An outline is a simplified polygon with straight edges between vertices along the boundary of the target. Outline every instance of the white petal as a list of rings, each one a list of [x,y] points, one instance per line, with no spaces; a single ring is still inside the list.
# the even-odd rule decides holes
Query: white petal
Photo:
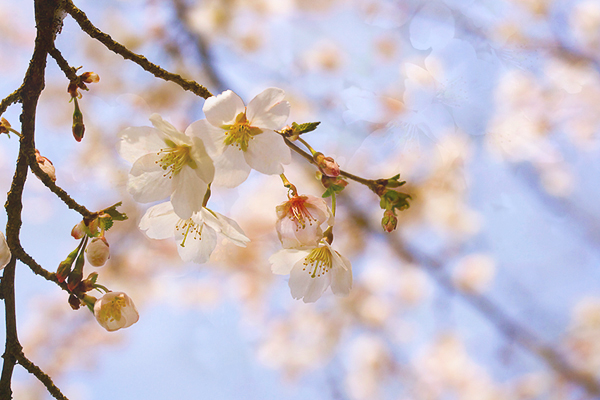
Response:
[[[304,263],[304,259],[295,264],[290,274],[289,285],[291,292],[293,298],[298,299],[303,298],[303,302],[315,302],[323,293],[329,285],[329,282],[331,278],[329,273],[321,274],[323,275],[313,277],[312,275],[313,271],[310,265],[305,267]]]
[[[199,237],[196,232],[189,232],[186,239],[184,231],[175,236],[178,252],[183,261],[187,262],[202,263],[206,263],[209,259],[211,254],[215,248],[217,243],[217,235],[215,231],[207,225],[203,224]],[[181,245],[183,242],[184,246]]]
[[[190,155],[196,164],[196,168],[194,169],[199,178],[203,180],[204,182],[209,183],[213,180],[215,171],[213,161],[206,152],[203,141],[200,138],[194,137],[192,139],[193,144]]]
[[[129,162],[133,163],[139,158],[149,153],[156,152],[165,147],[165,143],[163,139],[163,135],[157,129],[150,127],[131,127],[122,131],[120,134],[121,141],[117,144],[117,148],[120,155]]]
[[[289,149],[280,135],[270,130],[266,130],[262,133],[254,136],[249,142],[247,151],[243,153],[246,161],[250,167],[262,173],[270,175],[283,173],[284,171],[282,164],[289,164],[291,161],[291,154]]]
[[[322,237],[322,231],[315,222],[311,225],[307,223],[303,229],[298,226],[294,220],[288,217],[284,217],[276,222],[276,229],[283,248],[288,249],[313,248],[317,246],[318,242]]]
[[[347,267],[346,269],[333,267],[331,271],[331,286],[333,293],[339,296],[344,296],[348,295],[352,286],[352,271],[350,261],[343,256],[340,255]]]
[[[252,99],[248,105],[247,110],[247,118],[251,126],[273,130],[282,128],[289,115],[290,106],[288,102],[284,101],[285,93],[282,89],[276,88],[268,88]]]
[[[129,175],[128,190],[136,201],[144,203],[162,200],[169,196],[172,190],[172,182],[165,176],[165,172],[156,162],[160,157],[155,153],[151,153],[139,158],[133,165]]]
[[[191,217],[192,213],[200,210],[208,187],[208,184],[202,180],[194,170],[186,166],[182,168],[180,172],[176,174],[172,177],[173,185],[173,192],[171,196],[171,200],[175,213],[182,219],[187,219]]]
[[[325,222],[332,226],[334,221],[333,215],[331,211],[325,201],[321,198],[316,197],[311,195],[307,195],[307,200],[305,204],[307,209],[313,217],[317,219],[317,224],[321,224]]]
[[[0,269],[2,269],[10,262],[11,258],[11,253],[6,241],[5,238],[4,234],[0,231]]]
[[[247,178],[251,170],[246,161],[243,152],[237,148],[229,145],[228,147],[222,155],[214,160],[215,170],[215,176],[213,181],[213,185],[229,187],[235,187],[244,182]]]
[[[172,204],[169,202],[165,202],[149,208],[141,219],[138,227],[150,238],[155,239],[166,239],[174,236],[175,226],[181,219],[174,213]]]
[[[221,155],[225,149],[226,146],[224,141],[226,136],[226,131],[219,127],[215,127],[205,119],[193,122],[185,131],[188,136],[201,138],[205,146],[206,150],[210,157],[215,158]]]
[[[156,129],[160,130],[167,138],[171,140],[177,144],[191,144],[189,138],[168,122],[164,120],[161,116],[155,113],[150,116],[150,120]]]
[[[228,90],[218,95],[208,98],[203,107],[203,111],[209,123],[216,127],[220,127],[233,124],[237,115],[245,111],[245,107],[241,98],[236,94],[230,90]]]
[[[251,241],[246,237],[243,231],[237,222],[219,213],[214,212],[214,214],[210,211],[204,208],[200,212],[206,224],[212,227],[219,233],[225,236],[236,245],[242,247],[246,247],[246,243]]]
[[[269,263],[271,264],[271,269],[274,274],[285,275],[289,274],[295,264],[299,261],[304,259],[308,255],[310,251],[304,250],[299,250],[283,249],[272,255],[269,259]]]

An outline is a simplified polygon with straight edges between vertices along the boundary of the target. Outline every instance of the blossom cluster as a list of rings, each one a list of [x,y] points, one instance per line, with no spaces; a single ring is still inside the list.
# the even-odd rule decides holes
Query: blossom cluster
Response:
[[[252,169],[267,175],[283,175],[285,164],[291,163],[291,152],[284,139],[285,125],[291,106],[284,100],[285,92],[278,88],[268,88],[256,96],[246,105],[238,95],[229,90],[207,99],[203,107],[205,119],[193,122],[183,133],[155,113],[150,117],[153,127],[129,127],[120,134],[119,152],[121,156],[132,163],[127,187],[134,200],[141,203],[164,202],[151,206],[142,217],[138,227],[151,239],[175,238],[179,254],[184,262],[206,263],[217,244],[217,236],[221,235],[237,246],[245,247],[249,240],[235,221],[207,207],[213,186],[232,188],[244,183]],[[289,200],[277,208],[278,219],[277,230],[283,249],[271,258],[273,273],[290,275],[289,283],[293,297],[309,302],[317,300],[330,284],[335,294],[346,295],[351,287],[352,277],[350,262],[331,248],[333,213],[322,199],[311,196],[299,196],[295,191]],[[321,156],[317,164],[324,173],[339,175],[339,166],[335,172],[333,159]],[[325,223],[329,224],[329,229],[322,230]]]

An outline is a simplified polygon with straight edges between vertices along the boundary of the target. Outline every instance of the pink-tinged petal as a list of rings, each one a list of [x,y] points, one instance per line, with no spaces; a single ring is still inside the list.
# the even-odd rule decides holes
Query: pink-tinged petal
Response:
[[[139,319],[139,314],[131,298],[122,292],[108,292],[96,301],[94,307],[94,315],[99,324],[108,331],[115,331],[122,328],[126,328],[136,323]]]
[[[241,98],[236,94],[230,90],[228,90],[218,95],[208,98],[203,107],[203,111],[209,123],[216,127],[220,127],[233,124],[237,115],[245,111],[245,107]]]
[[[229,146],[222,155],[214,160],[215,170],[215,176],[213,182],[214,185],[228,187],[235,187],[244,182],[247,178],[251,169],[248,165],[244,157],[244,153],[236,147]]]
[[[343,261],[346,268],[341,268],[335,267],[335,260],[334,262],[334,266],[331,271],[331,287],[334,294],[340,296],[347,296],[352,288],[352,281],[353,281],[351,265],[349,260],[343,256],[339,255],[339,256]],[[334,258],[336,252],[334,250]]]
[[[317,246],[318,242],[322,237],[322,231],[317,224],[313,222],[312,225],[307,220],[304,228],[299,227],[295,220],[288,217],[284,217],[276,222],[276,229],[279,238],[284,249],[290,249],[313,248]]]
[[[215,170],[212,158],[209,157],[204,146],[203,142],[200,138],[194,137],[192,139],[193,144],[190,155],[196,164],[196,168],[194,169],[199,178],[208,183],[212,182],[213,178],[214,178]]]
[[[144,203],[162,200],[169,196],[172,190],[172,181],[165,176],[165,172],[157,163],[159,156],[156,153],[148,154],[138,159],[133,165],[129,175],[128,186],[128,191],[137,202]]]
[[[213,229],[203,224],[198,227],[199,232],[194,232],[190,231],[185,238],[185,232],[178,232],[175,237],[178,252],[183,261],[187,262],[202,263],[206,263],[209,259],[217,244],[217,234]]]
[[[195,170],[188,167],[183,167],[179,173],[175,174],[172,178],[174,190],[171,196],[171,203],[176,214],[183,220],[190,218],[193,212],[197,212],[201,209],[205,194],[208,188],[208,184],[199,178]]]
[[[207,152],[210,157],[215,158],[221,155],[225,149],[226,145],[225,144],[226,131],[219,127],[216,127],[210,124],[206,119],[193,122],[186,130],[185,134],[193,138],[194,137],[200,138],[204,144]]]
[[[285,93],[282,89],[276,88],[268,88],[252,99],[248,105],[247,110],[247,118],[251,126],[255,126],[259,128],[264,128],[273,130],[282,128],[289,115],[289,103],[283,101]]]
[[[166,147],[162,134],[157,129],[150,127],[131,127],[122,131],[120,134],[121,141],[117,144],[117,148],[120,155],[129,162],[133,163],[139,158],[149,153],[154,153],[165,147]]]
[[[203,208],[200,213],[206,224],[214,229],[219,233],[223,235],[239,247],[246,247],[246,243],[250,242],[250,239],[246,237],[243,231],[237,222],[219,213],[213,212]]]
[[[310,252],[306,250],[299,250],[283,249],[272,255],[269,259],[269,263],[271,264],[271,269],[274,274],[285,275],[289,274],[296,263],[304,259]]]
[[[313,302],[320,298],[329,285],[330,277],[328,273],[313,277],[313,269],[311,265],[305,266],[304,264],[304,260],[301,260],[295,264],[290,274],[289,285],[291,292],[293,298],[298,299],[303,298],[304,303]]]
[[[326,222],[330,225],[334,224],[333,223],[333,215],[326,203],[323,199],[311,195],[307,195],[307,200],[305,205],[309,213],[317,220],[317,224],[321,224]]]
[[[243,154],[248,165],[259,172],[270,175],[276,174],[278,175],[284,172],[282,164],[289,164],[291,161],[291,155],[290,150],[286,145],[282,137],[278,134],[270,130],[266,130],[260,134],[253,137],[249,142],[247,151]]]
[[[12,256],[4,235],[1,231],[0,234],[0,269],[3,269],[10,261]]]
[[[171,124],[165,120],[159,115],[155,113],[150,116],[150,120],[155,128],[159,130],[169,139],[173,141],[177,144],[190,144],[188,136],[187,137]]]
[[[175,227],[180,220],[180,219],[174,212],[172,204],[169,202],[165,202],[149,208],[141,219],[138,227],[150,238],[155,239],[166,239],[174,236]]]

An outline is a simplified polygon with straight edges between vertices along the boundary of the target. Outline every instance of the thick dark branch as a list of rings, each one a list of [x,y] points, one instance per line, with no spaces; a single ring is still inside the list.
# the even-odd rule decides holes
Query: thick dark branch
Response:
[[[28,171],[29,159],[34,158],[35,142],[34,138],[36,111],[39,98],[45,84],[44,79],[47,56],[48,52],[54,47],[53,42],[57,27],[55,18],[58,8],[59,0],[35,0],[35,16],[37,32],[33,54],[21,88],[19,92],[22,103],[20,148],[12,183],[5,205],[7,214],[6,239],[11,252],[18,253],[21,248],[19,236],[22,223],[21,215],[23,207],[22,200],[23,191]],[[2,281],[2,290],[5,303],[6,317],[6,342],[2,372],[0,379],[0,399],[10,399],[12,395],[11,384],[12,372],[21,349],[17,335],[14,285],[16,259],[14,255],[12,260],[4,270]]]
[[[23,366],[27,371],[35,376],[46,388],[51,395],[55,398],[59,400],[69,400],[62,393],[57,386],[53,383],[52,379],[37,366],[26,357],[22,351],[20,351],[16,354],[16,358],[19,364]]]
[[[0,102],[0,116],[4,113],[9,106],[19,101],[20,101],[20,97],[23,86],[20,87],[20,88],[16,90],[1,101]]]
[[[84,12],[77,8],[71,0],[65,0],[65,11],[71,15],[79,25],[81,29],[91,37],[99,41],[103,44],[110,50],[120,55],[124,58],[132,61],[140,66],[145,70],[151,73],[158,78],[176,83],[185,90],[190,91],[199,96],[206,99],[212,96],[208,89],[194,81],[185,79],[179,75],[167,71],[157,65],[150,62],[143,56],[134,53],[121,44],[113,40],[111,36],[101,31],[93,25]]]

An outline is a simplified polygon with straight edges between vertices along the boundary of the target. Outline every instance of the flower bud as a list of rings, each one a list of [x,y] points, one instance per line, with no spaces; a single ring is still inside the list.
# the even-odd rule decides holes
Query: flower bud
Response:
[[[330,177],[336,177],[340,175],[340,168],[339,166],[332,157],[326,157],[321,153],[316,153],[313,157],[313,159],[323,174]]]
[[[62,283],[66,280],[69,275],[71,271],[73,260],[72,260],[66,259],[68,260],[65,260],[60,263],[56,273],[57,280],[61,283]]]
[[[71,236],[75,239],[80,240],[78,239],[82,239],[85,234],[85,223],[81,220],[79,223],[72,228]]]
[[[99,77],[96,73],[92,72],[86,72],[81,75],[81,80],[86,83],[95,83],[99,82],[100,78]]]
[[[68,302],[71,307],[73,310],[77,310],[79,309],[81,305],[81,301],[80,300],[76,295],[72,294],[71,294],[68,299]]]
[[[47,158],[43,156],[42,157],[40,153],[37,149],[35,150],[36,160],[42,171],[48,175],[53,182],[55,182],[56,178],[55,167],[54,167],[52,162]]]
[[[348,185],[348,182],[342,178],[336,177],[330,177],[324,174],[321,174],[321,181],[322,185],[326,188],[334,187],[338,187],[341,189],[340,190],[344,188]],[[316,173],[319,174],[319,172]]]
[[[79,142],[81,141],[84,135],[85,130],[85,126],[83,120],[83,115],[80,109],[78,104],[77,97],[73,97],[74,105],[73,121],[72,130],[75,140]]]
[[[8,134],[10,132],[11,126],[9,122],[4,118],[1,118],[0,121],[0,134],[4,133]]]
[[[12,256],[9,248],[4,236],[2,232],[0,232],[0,269],[3,269],[10,261]]]
[[[109,245],[104,237],[96,237],[98,238],[93,238],[92,242],[87,246],[86,253],[87,259],[89,263],[93,266],[98,267],[103,266],[110,257]]]
[[[139,314],[131,298],[122,292],[109,292],[95,302],[94,309],[94,315],[99,324],[109,332],[128,327],[135,323],[139,320]]]
[[[396,229],[397,225],[397,218],[392,210],[386,210],[382,219],[382,226],[385,231],[389,233]]]

